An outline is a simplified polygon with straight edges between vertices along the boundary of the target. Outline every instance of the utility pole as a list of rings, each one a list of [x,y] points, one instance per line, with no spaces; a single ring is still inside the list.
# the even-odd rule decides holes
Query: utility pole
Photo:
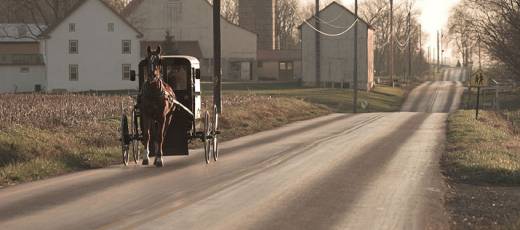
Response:
[[[359,23],[355,22],[354,33],[354,73],[353,78],[354,84],[353,88],[354,92],[353,101],[353,113],[357,113],[358,91],[358,24]],[[358,2],[359,1],[355,0],[355,13],[356,21],[358,18]]]
[[[479,68],[478,72],[479,76],[473,76],[476,78],[475,81],[477,84],[477,92],[476,111],[476,119],[478,120],[480,105],[480,99],[481,85],[482,79],[482,73],[481,53],[481,39],[479,35],[478,37],[478,52],[479,64]]]
[[[392,87],[394,87],[394,39],[393,20],[393,0],[390,0],[390,47],[390,56],[389,60],[390,72],[390,76],[392,84]]]
[[[221,65],[221,31],[220,18],[221,0],[213,0],[213,24],[214,60],[214,104],[217,108],[217,112],[220,114],[222,113],[221,92],[221,82],[222,78]]]
[[[317,87],[321,87],[321,43],[320,38],[321,40],[321,34],[317,31],[321,30],[321,26],[319,21],[320,15],[320,1],[316,0],[315,5],[315,15],[316,17],[315,20],[317,32],[316,30],[315,35],[316,42],[315,40],[316,64],[315,62],[316,68],[316,85]]]
[[[439,73],[440,69],[440,38],[439,31],[437,31],[437,73]]]
[[[419,55],[421,59],[425,57],[423,56],[422,43],[422,26],[423,25],[419,24],[419,30],[418,28],[419,36]]]
[[[408,58],[408,75],[406,80],[407,84],[409,80],[410,82],[412,71],[412,56],[411,39],[411,12],[409,11],[407,20],[408,20]]]

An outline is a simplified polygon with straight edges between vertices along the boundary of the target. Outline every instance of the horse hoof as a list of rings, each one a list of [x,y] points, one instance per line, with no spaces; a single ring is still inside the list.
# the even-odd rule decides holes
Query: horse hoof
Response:
[[[147,159],[143,159],[142,161],[142,165],[148,165],[149,164],[149,160]]]
[[[154,163],[155,166],[158,167],[163,167],[164,166],[163,161],[162,159],[156,159]]]

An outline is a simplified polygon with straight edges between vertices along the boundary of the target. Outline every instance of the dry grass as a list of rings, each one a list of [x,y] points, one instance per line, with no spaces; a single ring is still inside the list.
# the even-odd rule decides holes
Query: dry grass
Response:
[[[253,94],[259,96],[288,97],[300,99],[312,103],[326,106],[331,110],[337,112],[352,112],[353,91],[349,89],[312,88],[291,88],[287,89],[279,89],[271,90],[267,89],[251,90],[230,90],[224,93],[242,95]],[[358,103],[358,112],[392,112],[399,111],[405,98],[404,92],[402,89],[383,86],[378,86],[372,92],[358,91],[359,104],[362,101],[367,101],[369,104],[369,108],[363,110]]]
[[[451,189],[448,195],[446,204],[451,216],[453,229],[520,229],[520,211],[518,207],[520,203],[520,146],[520,136],[518,132],[520,117],[520,94],[510,96],[502,105],[507,106],[507,110],[497,111],[481,111],[479,120],[475,120],[475,110],[462,110],[450,115],[448,126],[448,138],[447,149],[442,159],[442,167],[448,179]]]
[[[130,97],[116,96],[102,96],[69,94],[63,95],[25,94],[20,95],[0,94],[0,186],[35,180],[79,170],[104,167],[121,162],[118,128],[121,111],[121,102],[128,109],[134,103]],[[226,140],[283,125],[293,121],[312,118],[331,112],[321,106],[316,106],[298,99],[282,98],[275,98],[267,96],[247,95],[234,95],[226,94],[223,99],[224,111],[221,122],[223,131],[222,138]],[[204,98],[203,103],[208,106],[212,102]]]
[[[444,156],[443,161],[446,172],[450,177],[461,182],[475,184],[518,185],[520,185],[520,143],[520,137],[516,135],[510,123],[500,114],[490,111],[482,111],[479,121],[474,119],[474,111],[468,110],[457,112],[450,117],[449,122],[447,153]]]

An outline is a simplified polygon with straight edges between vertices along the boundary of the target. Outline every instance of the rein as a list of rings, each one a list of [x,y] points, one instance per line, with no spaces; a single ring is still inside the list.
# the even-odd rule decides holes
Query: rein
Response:
[[[194,113],[188,108],[178,101],[176,100],[174,96],[166,92],[164,84],[165,85],[166,84],[162,79],[161,77],[154,77],[153,79],[148,81],[148,85],[150,85],[157,82],[158,85],[159,83],[159,90],[160,94],[159,96],[167,100],[169,103],[177,105],[193,117],[194,117]],[[172,110],[176,109],[175,108],[174,106]],[[145,89],[146,88],[143,88],[143,92]]]

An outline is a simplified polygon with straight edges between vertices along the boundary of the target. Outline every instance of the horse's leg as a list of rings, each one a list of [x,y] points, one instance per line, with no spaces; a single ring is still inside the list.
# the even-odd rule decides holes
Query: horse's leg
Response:
[[[143,143],[145,147],[143,151],[143,157],[142,164],[144,165],[148,165],[149,163],[150,146],[151,138],[150,132],[151,126],[151,121],[147,116],[143,115]]]
[[[155,159],[154,164],[158,167],[162,167],[163,165],[163,148],[164,138],[166,127],[166,118],[164,117],[158,121],[158,133],[157,137],[158,147],[156,150],[155,155]]]

